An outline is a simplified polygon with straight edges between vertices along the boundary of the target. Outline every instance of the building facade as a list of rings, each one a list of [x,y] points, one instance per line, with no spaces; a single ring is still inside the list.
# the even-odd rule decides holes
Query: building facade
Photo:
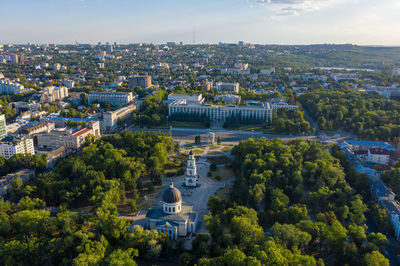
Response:
[[[123,120],[128,118],[137,108],[137,104],[132,104],[125,107],[119,109],[115,111],[107,112],[103,113],[104,125],[104,126],[106,130],[110,130],[114,129],[117,125],[118,120],[121,119]]]
[[[0,142],[0,156],[2,156],[6,159],[10,158],[16,154],[35,154],[33,139],[25,136],[8,136],[10,137],[3,138]]]
[[[188,187],[195,187],[197,186],[198,178],[196,163],[195,156],[194,156],[192,151],[190,151],[187,162],[187,167],[185,177],[185,185]]]
[[[210,121],[223,122],[228,118],[233,116],[248,119],[252,119],[252,118],[265,121],[267,123],[272,122],[272,117],[273,111],[268,102],[258,106],[254,106],[220,105],[198,104],[190,104],[183,100],[179,100],[181,101],[176,101],[169,105],[169,114],[170,116],[176,113],[184,113],[205,115],[209,117]]]
[[[231,93],[239,93],[239,83],[233,83],[217,82],[216,85],[216,90],[219,91]]]
[[[41,93],[40,101],[43,102],[51,102],[64,99],[65,98],[69,96],[67,87],[58,87],[50,86],[52,87],[47,87],[42,90]]]
[[[9,80],[1,79],[0,80],[0,94],[17,94],[22,93],[26,91],[23,85],[19,84]]]
[[[133,96],[132,92],[90,92],[88,95],[88,104],[90,105],[94,103],[100,103],[105,102],[114,105],[122,105],[127,104],[133,101]]]
[[[0,140],[6,137],[7,133],[6,124],[6,119],[4,114],[1,114],[0,117]]]
[[[151,87],[152,85],[152,80],[151,76],[147,75],[135,75],[137,76],[130,77],[129,80],[129,86],[130,88],[139,87],[146,89]]]

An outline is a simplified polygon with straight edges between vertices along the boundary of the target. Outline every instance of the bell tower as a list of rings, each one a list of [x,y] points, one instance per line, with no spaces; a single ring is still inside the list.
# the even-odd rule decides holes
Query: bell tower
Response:
[[[185,185],[191,187],[196,187],[197,185],[198,177],[197,172],[196,161],[192,151],[190,151],[187,162],[187,167],[185,177]]]

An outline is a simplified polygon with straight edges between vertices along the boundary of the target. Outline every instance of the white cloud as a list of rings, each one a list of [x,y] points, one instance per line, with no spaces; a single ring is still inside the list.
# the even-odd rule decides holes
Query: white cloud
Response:
[[[296,16],[303,12],[309,12],[318,10],[332,6],[339,3],[347,2],[350,0],[291,0],[254,0],[255,3],[264,6],[273,11],[274,17],[281,16]]]

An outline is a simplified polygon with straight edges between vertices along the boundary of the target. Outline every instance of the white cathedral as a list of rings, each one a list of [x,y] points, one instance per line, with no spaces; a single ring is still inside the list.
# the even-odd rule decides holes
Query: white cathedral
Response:
[[[196,161],[192,151],[190,151],[187,162],[187,167],[185,177],[185,185],[188,187],[196,187],[198,182],[198,176],[197,172]]]

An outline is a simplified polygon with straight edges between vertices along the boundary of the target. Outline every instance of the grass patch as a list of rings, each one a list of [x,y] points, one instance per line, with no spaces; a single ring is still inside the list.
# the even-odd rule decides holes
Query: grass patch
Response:
[[[216,171],[212,172],[212,178],[219,181],[225,181],[233,178],[235,175],[234,171],[230,168],[228,168],[224,166],[225,167],[218,167]],[[217,176],[221,177],[218,180]]]
[[[228,127],[227,129],[235,130],[246,131],[252,131],[250,130],[266,132],[271,132],[271,129],[269,128],[265,128],[265,125],[240,125],[242,126]]]

